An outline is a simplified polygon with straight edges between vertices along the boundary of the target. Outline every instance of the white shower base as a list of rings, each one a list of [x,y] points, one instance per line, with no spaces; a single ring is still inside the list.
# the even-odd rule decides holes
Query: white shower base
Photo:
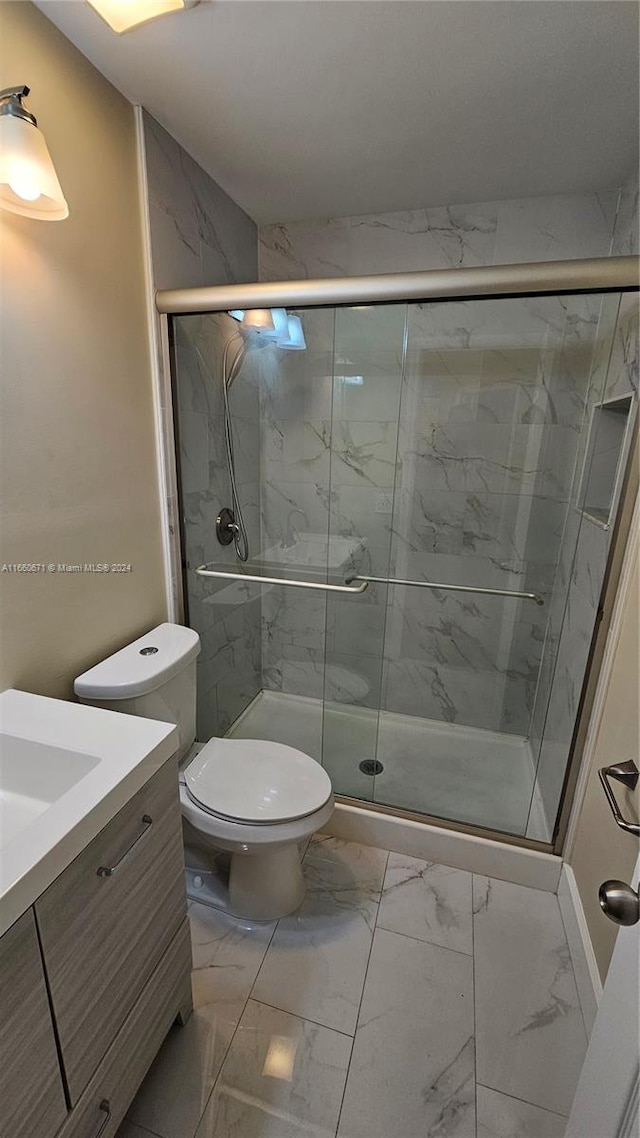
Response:
[[[298,748],[323,762],[333,781],[336,793],[376,803],[542,841],[551,840],[535,791],[535,767],[528,741],[522,737],[350,705],[331,703],[314,698],[266,690],[260,692],[227,732],[230,737],[271,739]],[[361,760],[376,757],[383,765],[384,771],[372,778],[358,770]]]

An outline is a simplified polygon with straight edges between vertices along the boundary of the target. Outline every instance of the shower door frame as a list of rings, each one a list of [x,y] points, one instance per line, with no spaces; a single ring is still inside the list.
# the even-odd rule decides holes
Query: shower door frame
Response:
[[[176,581],[176,609],[186,615],[185,547],[176,402],[176,368],[171,321],[172,316],[225,312],[234,309],[269,308],[338,308],[357,304],[378,305],[399,302],[443,302],[459,299],[506,299],[545,295],[640,292],[640,256],[623,256],[377,275],[160,290],[155,293],[156,308],[166,329],[165,350],[169,346],[171,406],[165,410],[165,439],[174,445],[165,447],[171,461],[165,464],[165,492],[170,500],[177,490],[179,523],[169,536],[174,562],[182,566],[181,580]],[[366,810],[526,849],[562,854],[593,701],[638,486],[638,425],[636,421],[609,551],[602,592],[565,772],[564,782],[552,840],[546,843],[481,827],[337,794],[336,801]]]

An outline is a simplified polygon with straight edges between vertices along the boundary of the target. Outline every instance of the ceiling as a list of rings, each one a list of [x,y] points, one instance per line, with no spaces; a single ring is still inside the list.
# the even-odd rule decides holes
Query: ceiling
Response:
[[[638,123],[638,5],[624,0],[404,0],[205,0],[197,8],[163,18],[118,38],[83,0],[40,0],[38,6],[130,100],[141,103],[258,223],[349,215],[613,187],[625,179],[637,165]]]

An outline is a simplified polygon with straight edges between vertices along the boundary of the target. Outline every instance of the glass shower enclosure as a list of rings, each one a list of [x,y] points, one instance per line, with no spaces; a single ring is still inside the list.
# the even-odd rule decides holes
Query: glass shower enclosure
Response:
[[[202,651],[198,666],[198,734],[272,739],[297,747],[325,764],[338,794],[373,806],[548,843],[553,837],[616,509],[633,426],[638,385],[627,349],[635,308],[621,292],[587,292],[290,308],[302,324],[303,345],[292,351],[221,310],[173,316],[174,410],[181,505],[186,621],[201,634]],[[247,559],[240,560],[232,529],[215,524],[225,507],[245,526]],[[235,497],[230,481],[227,431],[231,436]]]

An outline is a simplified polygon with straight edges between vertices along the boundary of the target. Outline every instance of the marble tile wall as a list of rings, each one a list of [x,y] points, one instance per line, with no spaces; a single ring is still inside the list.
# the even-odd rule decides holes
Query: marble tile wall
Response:
[[[257,280],[257,227],[245,213],[145,110],[143,114],[149,201],[149,213],[154,281],[157,288],[183,288],[217,284],[250,282]]]
[[[202,652],[198,664],[198,736],[203,739],[224,731],[259,690],[261,685],[261,636],[260,595],[246,587],[216,589],[192,573],[197,564],[231,555],[215,542],[215,519],[221,505],[229,503],[229,488],[223,441],[222,394],[220,383],[222,345],[230,335],[236,335],[234,322],[226,316],[180,317],[175,323],[175,347],[178,366],[174,404],[168,411],[168,446],[172,447],[172,415],[177,418],[184,513],[183,522],[188,568],[188,618],[202,639]],[[154,281],[157,288],[183,287],[257,280],[257,230],[255,224],[146,111],[143,116],[149,201],[149,224]],[[232,390],[238,470],[248,526],[254,544],[259,544],[259,501],[260,463],[258,390],[245,369]],[[177,498],[169,496],[170,517],[174,528],[179,526]],[[167,376],[164,390],[171,389]]]
[[[537,758],[537,783],[547,822],[552,827],[557,812],[607,562],[612,528],[605,529],[575,508],[580,499],[581,465],[579,461],[572,493],[572,510],[568,517],[551,605],[550,632],[554,650],[546,651],[532,722],[532,749]],[[594,387],[589,402],[634,394],[637,409],[639,361],[638,303],[636,294],[626,294],[617,304],[617,298],[609,298],[602,326],[615,324],[612,347],[607,335],[602,337],[601,354],[605,359],[596,359],[593,374]],[[639,250],[638,227],[638,185],[632,180],[622,188],[612,246],[613,255],[637,254]],[[588,434],[585,423],[580,450],[584,451]],[[528,837],[538,838],[534,825],[529,824]]]
[[[409,306],[406,372],[402,404],[391,567],[394,576],[541,593],[547,606],[468,594],[395,589],[387,617],[385,706],[387,710],[415,714],[418,698],[427,717],[528,735],[547,622],[548,606],[563,532],[579,436],[576,426],[584,415],[592,342],[599,315],[599,301],[576,297]]]
[[[562,551],[578,539],[566,520],[580,452],[590,348],[601,315],[594,298],[521,302],[501,320],[495,301],[494,342],[487,342],[488,308],[480,304],[436,306],[411,306],[408,349],[403,358],[404,308],[340,311],[303,312],[308,351],[288,354],[268,346],[250,358],[234,387],[234,416],[253,547],[263,554],[294,545],[299,535],[339,535],[352,541],[349,564],[374,574],[416,576],[542,591],[550,603],[543,611],[516,601],[509,612],[500,600],[376,587],[360,598],[339,598],[275,588],[258,592],[249,585],[193,592],[192,603],[210,643],[202,661],[205,734],[225,729],[260,687],[523,734],[543,727],[562,623]],[[603,194],[509,202],[264,228],[260,233],[261,279],[280,279],[608,254],[616,215],[615,252],[630,251],[635,193],[628,187]],[[194,343],[215,375],[217,350],[203,347],[207,336],[219,344],[222,329],[199,326],[179,348],[192,373],[183,408],[190,517],[198,558],[220,560],[220,547],[211,548],[207,519],[224,497],[220,407],[189,402],[203,382]],[[632,368],[633,339],[621,330],[614,351]],[[573,556],[566,555],[564,596],[573,571]],[[557,749],[539,766],[560,769]],[[587,618],[575,599],[571,626]],[[211,484],[203,488],[206,437]],[[583,559],[583,578],[593,586],[593,573]],[[230,669],[242,679],[229,685]],[[557,793],[550,777],[548,801]]]
[[[609,255],[619,195],[617,188],[597,193],[562,195],[454,206],[445,206],[400,212],[267,225],[260,228],[260,280],[301,279],[522,262]]]
[[[265,686],[293,693],[528,735],[547,624],[548,606],[562,539],[586,399],[592,341],[600,318],[600,300],[587,297],[402,306],[344,310],[329,312],[302,313],[311,349],[287,358],[265,351],[262,383],[262,547],[290,545],[298,531],[352,539],[359,569],[371,574],[541,592],[547,607],[489,597],[374,585],[362,598],[339,598],[274,589],[263,600],[263,671]],[[366,754],[376,743],[367,729],[361,743]],[[335,374],[332,383],[332,335],[335,340]]]
[[[336,328],[336,354],[365,375],[371,407],[355,421],[368,424],[360,438],[334,395],[333,434],[348,427],[351,456],[366,443],[370,484],[361,468],[350,487],[340,483],[333,439],[330,470],[331,525],[340,533],[369,534],[381,575],[420,576],[487,585],[542,592],[548,604],[543,610],[516,601],[508,613],[504,601],[395,589],[387,595],[323,603],[329,659],[357,671],[363,683],[351,683],[352,697],[337,690],[337,698],[373,705],[378,694],[386,709],[525,734],[542,731],[560,637],[560,630],[578,532],[569,505],[586,435],[588,376],[595,390],[603,378],[593,348],[606,343],[612,307],[601,313],[597,297],[513,303],[507,318],[494,320],[494,345],[486,343],[487,304],[448,306],[452,317],[434,319],[434,306],[412,306],[415,344],[409,331],[392,516],[380,514],[380,492],[393,484],[383,466],[397,409],[384,406],[397,395],[389,367],[380,370],[380,385],[374,387],[374,360],[354,361],[358,346]],[[262,227],[260,234],[261,279],[285,279],[591,256],[632,251],[638,190],[631,184],[618,191]],[[314,694],[322,693],[318,653],[321,621],[318,617],[314,660],[306,658],[303,644],[295,646],[301,663],[315,672]],[[363,400],[364,390],[353,385],[343,388],[350,403]],[[365,662],[377,658],[384,636],[383,671]],[[387,341],[401,358],[399,341],[386,330]],[[321,496],[327,496],[326,457]],[[307,411],[294,412],[304,423]]]

